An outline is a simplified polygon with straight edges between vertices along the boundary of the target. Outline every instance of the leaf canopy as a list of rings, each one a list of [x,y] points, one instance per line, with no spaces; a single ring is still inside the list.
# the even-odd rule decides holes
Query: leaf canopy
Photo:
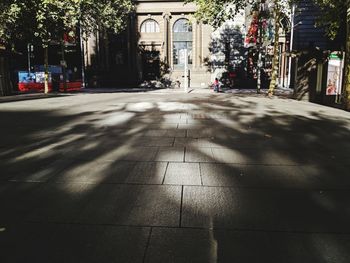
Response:
[[[16,40],[21,39],[35,43],[39,43],[44,46],[48,45],[51,41],[61,41],[64,34],[68,34],[73,37],[79,25],[87,37],[101,27],[109,29],[117,32],[125,26],[126,17],[133,9],[132,0],[98,0],[100,1],[91,0],[1,0],[0,5],[0,10],[3,10],[0,14],[0,41],[8,43],[12,43]]]

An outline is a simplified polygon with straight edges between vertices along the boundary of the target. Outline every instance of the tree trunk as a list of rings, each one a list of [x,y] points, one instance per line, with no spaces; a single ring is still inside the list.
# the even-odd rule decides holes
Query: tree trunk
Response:
[[[275,88],[277,84],[278,72],[279,66],[278,68],[279,58],[279,35],[280,23],[279,25],[280,12],[279,8],[275,2],[274,14],[275,24],[274,49],[272,65],[272,71],[271,80],[268,93],[269,96],[273,96]]]
[[[44,86],[44,90],[45,94],[49,93],[49,59],[48,50],[48,46],[47,44],[44,48],[44,65],[45,71]]]
[[[350,111],[350,0],[348,0],[347,3],[347,21],[346,40],[346,48],[345,67],[345,79],[344,77],[345,83],[344,82],[345,87],[345,109]]]
[[[68,91],[67,90],[67,73],[66,68],[65,51],[65,44],[63,40],[61,44],[62,60],[62,68],[63,80],[63,84],[64,92]]]

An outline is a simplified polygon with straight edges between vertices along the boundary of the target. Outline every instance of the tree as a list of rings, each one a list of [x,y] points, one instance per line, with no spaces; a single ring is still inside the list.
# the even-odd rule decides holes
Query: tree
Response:
[[[198,7],[198,9],[196,13],[196,17],[204,22],[207,22],[215,28],[219,26],[224,22],[229,19],[233,19],[236,15],[249,5],[258,5],[265,2],[268,3],[269,8],[273,10],[273,16],[270,18],[274,19],[274,31],[275,35],[274,40],[274,49],[272,75],[271,81],[269,89],[269,95],[273,94],[277,83],[278,71],[278,64],[279,60],[278,47],[280,25],[280,21],[283,15],[288,15],[290,11],[290,7],[292,0],[253,0],[249,1],[243,0],[189,0],[189,2],[195,2]]]
[[[50,43],[55,42],[63,43],[64,35],[67,34],[71,37],[75,37],[79,26],[86,37],[102,28],[110,29],[117,32],[125,25],[126,17],[133,7],[131,0],[101,0],[97,1],[91,0],[14,0],[3,0],[0,4],[1,13],[0,14],[0,38],[9,44],[13,44],[15,39],[20,39],[39,44],[43,47],[44,51],[45,79],[45,93],[48,93],[48,50]]]
[[[345,38],[343,42],[343,48],[346,54],[345,59],[344,89],[345,92],[344,97],[344,107],[348,110],[350,110],[350,0],[341,1],[337,0],[313,0],[315,4],[320,7],[322,16],[319,17],[318,22],[318,26],[323,26],[326,30],[327,34],[331,39],[335,39],[342,32],[340,31],[345,31]]]

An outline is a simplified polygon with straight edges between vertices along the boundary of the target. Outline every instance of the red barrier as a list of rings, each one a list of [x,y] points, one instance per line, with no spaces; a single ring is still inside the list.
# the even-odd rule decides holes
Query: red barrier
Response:
[[[44,92],[44,83],[19,83],[18,86],[19,91],[22,92],[28,92],[33,91],[40,92]],[[67,87],[66,91],[77,91],[81,89],[82,82],[80,81],[76,81],[78,82],[67,82]],[[60,86],[59,91],[64,92],[64,87],[63,83],[60,83]],[[49,92],[52,92],[52,83],[49,83]]]

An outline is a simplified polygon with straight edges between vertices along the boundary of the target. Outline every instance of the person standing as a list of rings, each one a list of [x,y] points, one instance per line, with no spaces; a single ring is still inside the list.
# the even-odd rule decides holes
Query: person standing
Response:
[[[219,92],[219,82],[218,78],[215,78],[213,85],[214,92]]]

